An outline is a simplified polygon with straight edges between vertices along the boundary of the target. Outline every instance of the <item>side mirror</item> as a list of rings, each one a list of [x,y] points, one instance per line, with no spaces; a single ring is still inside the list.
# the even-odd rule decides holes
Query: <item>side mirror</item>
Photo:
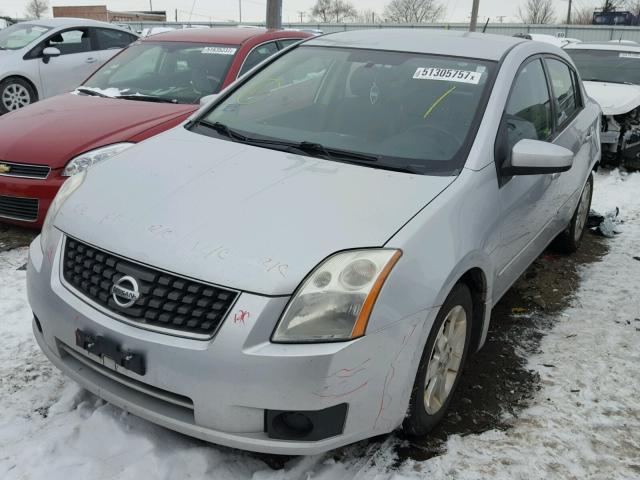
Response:
[[[55,47],[46,47],[42,52],[43,56],[46,57],[57,57],[61,55],[61,51],[57,48]]]
[[[54,47],[47,47],[42,50],[43,59],[44,63],[48,63],[50,59],[50,58],[57,57],[61,55],[61,51],[58,48]]]
[[[572,151],[566,148],[546,142],[536,140],[522,139],[516,143],[512,149],[510,165],[503,166],[502,170],[505,175],[530,175],[549,174],[563,172],[570,170],[572,166],[574,155]]]
[[[201,98],[199,103],[201,107],[205,105],[206,105],[216,99],[219,95],[220,94],[212,94],[202,97]]]

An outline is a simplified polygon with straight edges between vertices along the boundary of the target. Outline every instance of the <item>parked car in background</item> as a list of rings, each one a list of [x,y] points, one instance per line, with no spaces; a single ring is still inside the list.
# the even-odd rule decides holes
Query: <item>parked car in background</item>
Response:
[[[579,39],[555,36],[546,34],[540,34],[520,33],[514,35],[514,37],[523,38],[535,41],[538,41],[551,44],[561,48],[565,46],[573,43],[577,43],[581,42]]]
[[[83,19],[56,18],[36,20],[15,24],[0,31],[0,115],[26,106],[39,100],[71,90],[77,86],[100,66],[123,48],[139,37],[135,34],[107,23]]]
[[[0,118],[0,221],[36,227],[41,225],[51,202],[61,184],[72,174],[110,157],[134,144],[179,124],[197,109],[202,97],[217,93],[251,68],[278,51],[311,35],[293,31],[244,30],[233,28],[178,30],[145,38],[133,44],[101,68],[74,92],[56,96]]]
[[[147,27],[142,29],[141,34],[142,37],[148,37],[146,36],[156,35],[160,33],[165,33],[176,29],[172,27],[157,26],[155,27]]]
[[[573,252],[582,239],[592,195],[592,172],[599,159],[599,106],[586,95],[568,54],[552,45],[504,36],[444,30],[380,29],[350,31],[312,38],[271,59],[237,81],[187,123],[148,140],[68,179],[53,202],[40,236],[31,244],[27,277],[35,338],[50,361],[82,386],[127,411],[182,433],[233,447],[280,454],[314,454],[402,427],[411,435],[425,435],[444,417],[468,356],[485,342],[492,307],[551,241]]]
[[[573,44],[565,47],[565,51],[571,56],[582,77],[587,94],[598,102],[602,108],[601,137],[603,162],[615,165],[623,164],[632,168],[640,168],[640,45],[635,42],[617,42],[587,43]]]

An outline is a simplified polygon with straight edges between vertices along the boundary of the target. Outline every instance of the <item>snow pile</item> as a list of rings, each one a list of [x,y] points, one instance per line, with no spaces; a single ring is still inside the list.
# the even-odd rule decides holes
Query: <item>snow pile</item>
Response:
[[[396,467],[394,448],[397,441],[393,435],[381,442],[361,443],[341,450],[339,462],[332,454],[291,459],[283,470],[271,470],[256,455],[206,444],[164,429],[127,414],[77,387],[54,369],[40,353],[31,335],[31,316],[25,294],[25,271],[19,270],[28,256],[25,248],[0,254],[0,316],[2,323],[0,358],[0,479],[70,479],[207,478],[219,480],[252,478],[256,480],[450,478],[464,479],[585,478],[640,478],[640,320],[640,262],[632,258],[640,255],[640,173],[627,176],[614,172],[597,175],[593,207],[602,212],[619,205],[624,232],[609,241],[610,252],[603,260],[584,269],[574,305],[560,315],[556,326],[542,341],[540,354],[530,358],[530,368],[540,371],[543,387],[531,406],[511,421],[513,428],[505,432],[490,431],[483,434],[450,437],[445,454],[425,462],[407,461]]]

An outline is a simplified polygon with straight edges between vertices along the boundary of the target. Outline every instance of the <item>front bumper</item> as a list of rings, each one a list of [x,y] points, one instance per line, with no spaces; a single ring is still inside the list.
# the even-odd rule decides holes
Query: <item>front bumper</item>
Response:
[[[25,220],[12,215],[4,215],[0,212],[0,222],[13,224],[31,228],[40,228],[44,221],[50,205],[66,178],[59,176],[59,171],[52,170],[47,179],[34,179],[5,176],[0,177],[0,196],[11,197],[17,199],[38,199],[37,218]]]
[[[29,301],[38,322],[34,322],[34,334],[44,353],[61,370],[88,390],[125,410],[170,429],[211,442],[241,449],[278,454],[315,454],[372,436],[389,432],[400,425],[406,412],[423,340],[421,332],[426,320],[436,312],[422,312],[399,320],[387,328],[350,342],[298,345],[271,344],[269,338],[288,297],[272,298],[243,293],[215,337],[208,341],[187,339],[141,329],[119,321],[94,309],[60,283],[59,259],[61,246],[60,236],[55,254],[43,255],[37,238],[31,245],[28,272]],[[319,411],[347,403],[347,414],[341,434],[319,440],[271,439],[266,430],[267,411]],[[107,363],[75,346],[75,329],[110,338],[126,349],[142,353],[146,361],[146,374],[142,376]],[[234,319],[235,313],[242,311],[249,313]]]

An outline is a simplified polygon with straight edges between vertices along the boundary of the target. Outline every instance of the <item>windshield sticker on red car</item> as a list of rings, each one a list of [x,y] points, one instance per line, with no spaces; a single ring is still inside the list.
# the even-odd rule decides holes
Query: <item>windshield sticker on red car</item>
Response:
[[[460,83],[477,84],[481,81],[482,74],[481,72],[453,69],[430,67],[425,68],[421,67],[416,70],[413,76],[414,79],[437,80],[458,82]]]
[[[629,58],[640,59],[640,53],[622,52],[620,54],[619,52],[619,57],[624,58]]]
[[[223,47],[203,47],[201,51],[201,53],[205,54],[226,55],[234,55],[237,49],[233,48]]]

